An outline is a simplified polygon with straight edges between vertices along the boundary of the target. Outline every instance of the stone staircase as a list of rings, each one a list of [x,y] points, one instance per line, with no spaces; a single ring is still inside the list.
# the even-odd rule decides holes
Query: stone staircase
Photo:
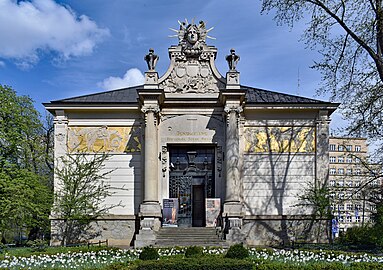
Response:
[[[220,237],[217,233],[215,228],[197,227],[187,227],[183,228],[175,227],[161,227],[156,236],[155,247],[185,246],[216,246],[227,247],[225,240],[221,240]]]

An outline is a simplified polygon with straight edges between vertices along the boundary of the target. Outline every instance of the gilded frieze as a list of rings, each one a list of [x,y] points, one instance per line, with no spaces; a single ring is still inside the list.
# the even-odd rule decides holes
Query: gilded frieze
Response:
[[[245,152],[251,152],[260,153],[264,152],[289,153],[310,153],[315,151],[315,131],[314,127],[248,127],[244,129],[245,145]]]
[[[111,153],[137,152],[141,152],[141,142],[140,127],[115,127],[101,126],[99,127],[70,127],[68,131],[68,150],[71,152],[75,151],[78,152],[113,152]]]

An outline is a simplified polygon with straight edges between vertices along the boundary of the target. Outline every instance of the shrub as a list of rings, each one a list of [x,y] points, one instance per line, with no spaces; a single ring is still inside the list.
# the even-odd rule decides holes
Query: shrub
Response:
[[[173,258],[165,260],[151,261],[141,261],[137,262],[135,270],[164,270],[162,269],[171,270],[198,270],[202,269],[207,270],[249,270],[253,269],[253,263],[248,261],[239,260],[233,259],[226,259],[221,257],[213,256],[205,256],[207,257],[182,259],[180,258]]]
[[[7,250],[8,249],[6,245],[0,242],[0,254],[5,253]]]
[[[25,244],[30,247],[32,252],[45,252],[47,250],[48,246],[46,241],[39,239],[35,239],[37,240],[29,241]]]
[[[158,251],[155,248],[151,247],[144,247],[140,255],[139,254],[139,259],[142,260],[157,260],[159,257]]]
[[[203,248],[198,246],[190,246],[192,247],[188,247],[185,252],[185,257],[189,258],[194,257],[199,257],[203,256]]]
[[[246,248],[241,244],[237,244],[230,246],[225,256],[226,258],[237,259],[244,259],[248,257],[249,257],[249,253],[247,248]]]

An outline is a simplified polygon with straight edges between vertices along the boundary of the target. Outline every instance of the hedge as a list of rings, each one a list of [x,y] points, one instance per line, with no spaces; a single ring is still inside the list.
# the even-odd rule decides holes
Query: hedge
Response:
[[[205,258],[198,258],[176,259],[165,260],[147,261],[139,261],[134,269],[139,270],[197,270],[203,269],[206,270],[253,270],[253,263],[245,260],[227,259],[220,257],[207,257]]]

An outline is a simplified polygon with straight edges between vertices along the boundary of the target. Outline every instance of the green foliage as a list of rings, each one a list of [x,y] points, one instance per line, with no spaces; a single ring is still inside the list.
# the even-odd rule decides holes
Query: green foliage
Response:
[[[237,244],[230,246],[225,256],[225,258],[238,259],[244,259],[248,257],[249,257],[249,252],[247,248],[246,248],[241,244]]]
[[[377,208],[377,213],[373,216],[374,220],[374,224],[368,226],[356,227],[349,228],[343,235],[341,235],[338,241],[342,244],[355,249],[383,249],[383,234],[382,236],[383,228],[383,206],[381,203]]]
[[[46,241],[39,239],[35,239],[37,240],[31,240],[26,243],[31,249],[32,252],[44,252],[46,251],[48,247],[48,243]]]
[[[134,269],[139,270],[161,270],[165,269],[170,270],[197,270],[201,269],[208,270],[249,270],[253,269],[253,265],[250,261],[231,259],[227,259],[217,256],[205,256],[207,257],[182,259],[180,258],[172,258],[167,260],[147,261],[139,261]]]
[[[6,252],[7,252],[8,249],[7,246],[0,242],[0,254],[2,254]]]
[[[110,186],[104,182],[107,177],[112,171],[105,171],[105,161],[109,158],[109,154],[73,154],[64,156],[57,161],[58,165],[55,172],[58,182],[55,197],[53,212],[59,221],[58,224],[60,232],[57,237],[61,237],[61,244],[65,245],[73,243],[77,243],[82,239],[91,238],[97,236],[97,231],[94,236],[89,233],[90,223],[106,213],[118,205],[108,205],[104,204],[105,198],[111,196]]]
[[[156,249],[152,247],[144,247],[142,251],[139,256],[139,259],[142,260],[155,260],[159,259],[159,255],[157,249]]]
[[[200,257],[204,255],[203,252],[203,248],[199,246],[191,246],[187,248],[185,252],[185,257],[189,258],[194,257]]]
[[[328,263],[308,263],[303,265],[299,265],[291,263],[281,262],[262,262],[258,264],[257,265],[254,269],[259,270],[313,270],[334,270],[351,269],[349,268],[343,264],[338,262]]]
[[[49,230],[49,222],[48,217],[52,201],[52,192],[49,187],[51,182],[52,170],[47,164],[47,157],[51,151],[48,147],[46,133],[38,112],[33,106],[33,102],[28,96],[18,96],[14,90],[10,87],[0,85],[0,205],[0,236],[9,242],[13,242],[17,234],[20,243],[21,236],[25,237],[29,235],[31,231],[35,232],[34,238],[42,234],[48,234]]]
[[[10,87],[0,85],[0,168],[9,167],[13,167],[24,168],[38,173],[44,171],[46,152],[45,143],[45,135],[43,125],[40,119],[40,115],[34,107],[33,102],[28,96],[17,96],[16,92]]]
[[[0,230],[5,235],[7,231],[14,231],[17,235],[21,235],[27,233],[29,228],[49,228],[49,216],[52,200],[52,194],[49,188],[40,182],[40,177],[33,172],[23,169],[13,168],[15,169],[4,169],[0,170],[0,200]],[[9,239],[7,240],[11,241],[14,239]]]

